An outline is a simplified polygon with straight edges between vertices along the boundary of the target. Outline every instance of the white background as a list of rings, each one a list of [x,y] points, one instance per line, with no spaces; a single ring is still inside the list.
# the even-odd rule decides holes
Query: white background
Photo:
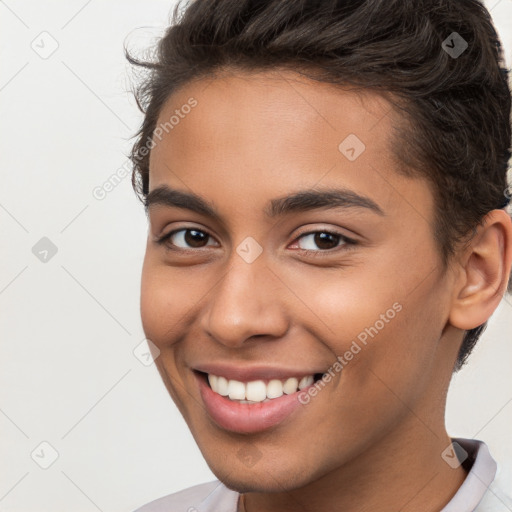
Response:
[[[157,497],[214,478],[165,389],[154,366],[144,366],[132,352],[144,339],[139,313],[139,287],[147,227],[143,209],[132,190],[129,175],[100,202],[91,193],[126,163],[131,141],[142,119],[129,90],[129,71],[122,52],[125,39],[137,47],[147,46],[166,26],[174,3],[161,1],[33,1],[9,0],[0,3],[0,116],[1,122],[0,187],[0,327],[1,331],[0,386],[0,511],[129,511]],[[512,421],[512,297],[500,305],[465,369],[453,379],[447,410],[447,428],[451,436],[486,440],[497,461],[512,461],[512,443],[509,438]],[[512,0],[487,1],[507,52],[507,66],[512,62]],[[43,236],[49,238],[59,251],[44,264],[31,251]],[[50,461],[51,453],[44,440],[58,452],[58,459],[44,470],[30,456],[42,463]],[[45,60],[31,48],[31,44],[47,51],[58,43],[58,50]]]

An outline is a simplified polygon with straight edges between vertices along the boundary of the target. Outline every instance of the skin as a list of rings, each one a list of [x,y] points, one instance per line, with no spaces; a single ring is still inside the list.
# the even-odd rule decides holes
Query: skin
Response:
[[[155,145],[150,158],[150,191],[161,185],[192,192],[213,203],[221,215],[220,221],[185,209],[156,205],[149,208],[149,232],[142,277],[141,314],[145,334],[161,352],[155,361],[167,389],[180,410],[212,472],[230,488],[244,493],[248,512],[314,510],[435,512],[448,503],[467,476],[462,466],[452,469],[440,455],[450,443],[444,420],[446,394],[463,332],[486,321],[501,301],[512,263],[512,223],[505,211],[492,210],[470,244],[446,270],[442,268],[440,255],[432,235],[433,195],[426,181],[401,176],[388,147],[393,119],[389,104],[376,93],[356,93],[311,81],[288,70],[252,74],[232,72],[187,84],[169,98],[159,118],[163,123],[192,96],[199,104]],[[303,369],[332,367],[337,355],[343,355],[362,331],[373,324],[396,302],[403,307],[319,393],[279,425],[257,434],[237,434],[219,428],[205,412],[191,368],[199,362],[224,361],[245,365],[258,364]],[[366,209],[321,209],[269,219],[262,213],[269,200],[303,189],[346,187],[375,201],[385,213],[382,217]],[[197,246],[187,245],[182,236],[174,236],[175,251],[156,243],[157,238],[175,229],[195,228],[211,235]],[[365,151],[351,163],[337,147],[352,132],[367,145]],[[348,248],[336,237],[328,252],[305,232],[338,232],[359,242]],[[235,248],[249,235],[265,250],[252,264],[241,258]],[[251,466],[239,455],[243,452],[257,454]]]

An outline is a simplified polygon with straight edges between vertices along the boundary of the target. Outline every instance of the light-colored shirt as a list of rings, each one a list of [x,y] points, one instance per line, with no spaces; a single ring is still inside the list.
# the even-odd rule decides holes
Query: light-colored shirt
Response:
[[[473,461],[470,469],[463,483],[451,500],[440,512],[512,512],[512,473],[505,471],[503,467],[499,466],[491,455],[487,446],[484,442],[478,440],[461,438],[452,438],[452,442],[456,442],[467,452],[469,461]],[[155,500],[139,508],[133,512],[237,512],[238,502],[240,497],[239,493],[228,488],[218,480],[197,485]]]

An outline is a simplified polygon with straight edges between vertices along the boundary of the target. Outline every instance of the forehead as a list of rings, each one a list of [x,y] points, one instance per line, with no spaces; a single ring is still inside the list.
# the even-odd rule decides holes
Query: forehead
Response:
[[[251,191],[271,196],[283,195],[292,188],[342,186],[382,198],[379,202],[385,208],[387,203],[396,208],[396,195],[404,194],[406,189],[411,201],[429,203],[426,183],[399,175],[396,171],[398,164],[390,148],[396,114],[388,101],[376,92],[365,90],[353,90],[311,80],[291,71],[267,71],[250,73],[228,73],[191,82],[182,87],[169,98],[160,112],[157,126],[167,126],[151,152],[149,191],[164,183],[184,189],[191,188],[197,193],[214,194],[221,183],[230,190],[242,192],[249,198]]]
[[[288,70],[256,72],[223,72],[219,75],[197,80],[186,84],[172,94],[161,110],[157,124],[162,126],[183,109],[188,110],[187,104],[193,99],[198,103],[189,114],[181,115],[179,123],[187,126],[173,126],[172,131],[176,138],[186,130],[198,129],[204,137],[203,143],[228,135],[232,142],[242,142],[247,135],[258,136],[258,140],[267,143],[275,139],[275,130],[279,131],[280,137],[292,141],[300,137],[304,139],[322,139],[326,144],[348,134],[354,134],[368,142],[370,138],[375,149],[387,150],[387,142],[393,114],[391,106],[382,96],[373,91],[337,86],[323,82],[315,81]],[[187,117],[187,123],[180,123]]]

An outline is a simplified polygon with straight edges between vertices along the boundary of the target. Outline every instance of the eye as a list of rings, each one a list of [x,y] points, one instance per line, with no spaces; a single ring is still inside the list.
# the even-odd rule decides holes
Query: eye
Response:
[[[346,245],[354,245],[358,243],[354,240],[340,233],[322,230],[318,230],[302,234],[295,240],[300,241],[301,239],[304,243],[296,243],[299,249],[306,252],[325,252]]]
[[[176,248],[186,250],[199,248],[207,246],[204,242],[208,241],[209,238],[213,237],[204,231],[193,228],[184,228],[186,229],[175,230],[163,236],[157,240],[157,244],[164,245],[172,249]]]
[[[309,253],[324,253],[343,246],[352,245],[357,245],[356,241],[340,233],[324,230],[318,230],[302,234],[296,240],[294,245],[298,247],[299,251]],[[191,250],[198,249],[216,244],[208,244],[209,239],[213,240],[213,237],[205,231],[193,228],[183,228],[181,229],[172,231],[156,240],[157,243],[166,247],[172,250]]]

